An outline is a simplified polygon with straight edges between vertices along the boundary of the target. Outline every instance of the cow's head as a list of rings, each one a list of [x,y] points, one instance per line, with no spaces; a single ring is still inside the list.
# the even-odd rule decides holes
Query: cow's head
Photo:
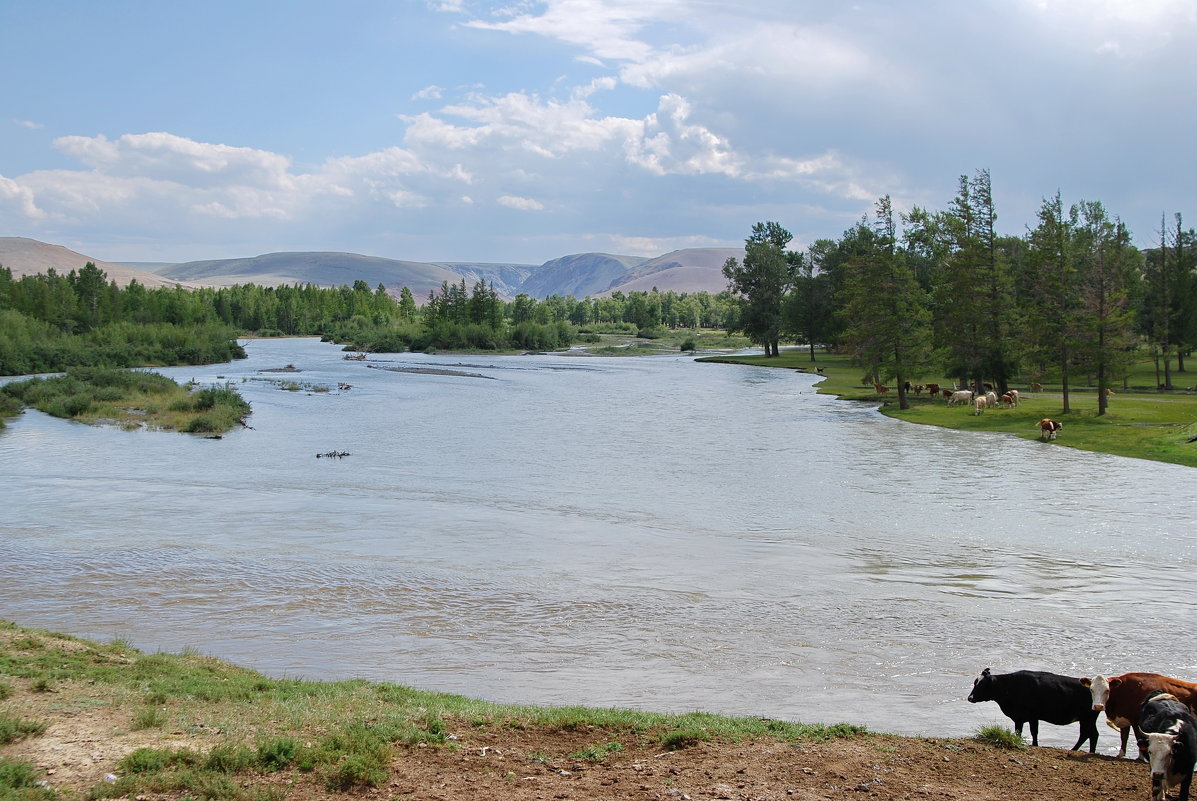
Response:
[[[1173,771],[1173,749],[1183,725],[1182,721],[1177,721],[1167,732],[1147,732],[1149,760],[1153,791],[1152,797],[1158,801],[1163,801],[1169,785],[1179,783],[1180,777]]]
[[[992,691],[991,687],[993,680],[990,668],[986,668],[974,682],[972,690],[967,699],[971,703],[993,700]]]
[[[1121,683],[1120,678],[1109,679],[1099,674],[1091,679],[1082,678],[1080,682],[1090,690],[1092,701],[1092,710],[1097,711],[1103,711],[1108,703],[1111,688]]]

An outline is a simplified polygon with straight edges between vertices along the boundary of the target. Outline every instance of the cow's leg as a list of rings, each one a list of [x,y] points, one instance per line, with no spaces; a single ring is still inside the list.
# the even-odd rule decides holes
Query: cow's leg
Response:
[[[1150,762],[1148,754],[1149,746],[1148,739],[1145,733],[1140,728],[1136,722],[1132,727],[1134,731],[1138,748],[1138,754],[1137,761],[1146,762]]]
[[[1188,801],[1191,782],[1193,776],[1192,772],[1183,772],[1183,776],[1181,780],[1178,801]]]
[[[1032,738],[1032,746],[1038,746],[1037,738],[1038,736],[1038,726],[1039,722],[1036,718],[1029,721],[1029,726]]]
[[[1128,740],[1130,732],[1130,727],[1126,726],[1119,729],[1120,732],[1121,742],[1120,750],[1118,756],[1120,758],[1125,758],[1127,751]]]
[[[1098,736],[1098,732],[1095,723],[1095,715],[1093,720],[1080,720],[1080,732],[1078,740],[1071,750],[1075,751],[1080,749],[1082,745],[1086,740],[1090,740],[1090,753],[1095,753]]]

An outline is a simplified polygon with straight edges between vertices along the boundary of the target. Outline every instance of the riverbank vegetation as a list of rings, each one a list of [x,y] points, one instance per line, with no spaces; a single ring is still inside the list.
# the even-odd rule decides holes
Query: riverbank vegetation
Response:
[[[213,435],[225,433],[243,422],[250,412],[250,405],[230,386],[197,387],[183,386],[158,373],[118,369],[81,367],[70,369],[63,375],[10,382],[0,387],[0,407],[15,411],[24,406],[30,406],[53,416],[88,423],[108,423],[130,429],[143,428]]]
[[[631,752],[663,754],[705,743],[729,743],[764,738],[783,748],[863,736],[864,729],[850,725],[809,725],[748,717],[726,717],[699,713],[669,715],[618,709],[556,708],[500,705],[458,696],[360,680],[333,682],[275,679],[198,654],[143,653],[122,643],[102,644],[0,622],[0,732],[6,732],[0,764],[0,797],[56,798],[48,786],[40,796],[37,781],[59,786],[64,780],[85,783],[80,797],[107,798],[152,793],[155,797],[252,798],[311,797],[302,787],[319,794],[391,786],[396,765],[413,760],[421,750],[452,752],[481,749],[485,770],[503,786],[531,773],[569,774]],[[19,781],[31,795],[5,796]],[[79,726],[95,726],[90,737],[77,736]],[[54,738],[43,753],[32,740]],[[21,754],[40,754],[32,762]]]

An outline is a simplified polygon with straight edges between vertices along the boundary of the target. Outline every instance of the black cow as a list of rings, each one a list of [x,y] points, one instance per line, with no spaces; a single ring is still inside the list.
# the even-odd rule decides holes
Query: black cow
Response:
[[[1163,801],[1170,787],[1179,785],[1178,801],[1187,801],[1195,763],[1197,763],[1197,721],[1188,707],[1174,696],[1166,693],[1154,693],[1145,700],[1141,708],[1139,724],[1148,741],[1148,755],[1151,772],[1153,801]]]
[[[968,701],[972,703],[991,700],[997,702],[1002,712],[1014,721],[1016,733],[1021,737],[1024,723],[1029,722],[1033,745],[1037,746],[1038,726],[1040,720],[1057,725],[1065,725],[1080,721],[1080,737],[1071,750],[1079,750],[1086,739],[1090,741],[1090,753],[1095,753],[1098,734],[1096,723],[1098,712],[1093,709],[1090,691],[1079,679],[1046,672],[1025,670],[1004,674],[993,675],[987,667],[974,682]]]

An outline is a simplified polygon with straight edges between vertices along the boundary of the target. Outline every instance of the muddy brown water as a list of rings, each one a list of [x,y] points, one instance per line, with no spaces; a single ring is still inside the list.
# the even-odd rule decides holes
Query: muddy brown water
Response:
[[[376,679],[506,702],[710,711],[816,722],[848,721],[904,734],[967,735],[983,724],[1008,722],[993,703],[971,706],[964,700],[979,670],[1039,669],[1074,675],[1145,670],[1197,680],[1197,470],[1077,451],[1016,438],[913,426],[884,418],[871,407],[816,395],[813,377],[786,370],[700,364],[687,357],[456,356],[376,355],[362,362],[315,340],[255,340],[244,362],[162,371],[182,381],[231,382],[253,403],[252,427],[217,440],[74,425],[28,411],[0,435],[0,616],[28,625],[159,650],[196,649],[282,677]],[[1044,743],[1071,746],[1077,728],[1044,726]],[[1102,726],[1101,750],[1115,749],[1116,735]],[[302,372],[281,377],[263,371],[291,364]]]

